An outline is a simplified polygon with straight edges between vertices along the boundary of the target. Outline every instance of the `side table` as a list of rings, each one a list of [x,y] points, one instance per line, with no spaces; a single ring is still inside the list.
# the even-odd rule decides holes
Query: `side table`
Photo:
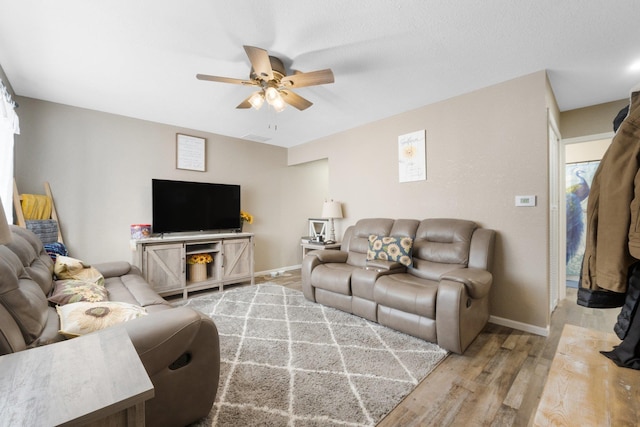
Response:
[[[309,243],[304,240],[301,242],[302,252],[303,259],[309,251],[316,250],[339,250],[342,244],[339,242],[328,244],[321,244]]]
[[[0,403],[1,425],[12,426],[61,425],[112,425],[145,426],[145,401],[155,396],[153,386],[123,326],[116,326],[94,333],[57,343],[0,356]]]

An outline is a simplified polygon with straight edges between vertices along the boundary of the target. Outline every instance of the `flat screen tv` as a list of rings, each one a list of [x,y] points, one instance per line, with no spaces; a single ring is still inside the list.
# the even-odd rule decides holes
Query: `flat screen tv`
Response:
[[[222,184],[152,179],[152,225],[154,233],[213,231],[234,231],[240,229],[240,185]]]

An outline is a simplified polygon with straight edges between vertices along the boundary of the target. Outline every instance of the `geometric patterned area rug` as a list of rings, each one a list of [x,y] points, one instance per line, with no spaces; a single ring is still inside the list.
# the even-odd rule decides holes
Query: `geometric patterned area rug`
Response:
[[[220,336],[221,358],[221,374],[216,400],[209,416],[194,425],[219,427],[226,426],[374,426],[406,396],[445,358],[448,352],[436,345],[387,328],[353,315],[306,300],[300,291],[266,283],[191,298],[178,305],[187,305],[209,315],[216,323]]]

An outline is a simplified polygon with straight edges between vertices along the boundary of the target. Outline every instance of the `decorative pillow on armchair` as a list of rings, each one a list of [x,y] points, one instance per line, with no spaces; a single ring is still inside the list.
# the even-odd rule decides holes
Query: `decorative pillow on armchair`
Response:
[[[56,282],[52,293],[48,300],[58,305],[63,305],[82,301],[93,302],[100,302],[108,300],[108,290],[103,286],[90,281],[79,280],[71,279],[73,280],[59,281]]]
[[[71,338],[86,334],[147,315],[146,309],[142,307],[122,302],[108,301],[95,303],[87,302],[78,302],[56,307],[60,320],[60,333],[65,336]]]
[[[100,285],[104,285],[104,278],[98,270],[78,259],[66,256],[57,256],[54,267],[54,272],[58,279],[72,279],[90,281]]]
[[[367,260],[372,260],[379,259],[399,262],[406,266],[411,266],[412,262],[412,251],[413,239],[409,237],[394,237],[370,235],[369,238],[369,246],[367,254]]]

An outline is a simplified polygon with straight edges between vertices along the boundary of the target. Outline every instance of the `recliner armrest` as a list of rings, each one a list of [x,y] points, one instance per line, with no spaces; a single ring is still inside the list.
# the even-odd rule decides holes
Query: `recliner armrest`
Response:
[[[342,263],[346,262],[348,257],[348,253],[343,251],[331,250],[316,250],[308,253],[307,256],[314,256],[322,263]]]
[[[492,283],[492,274],[485,270],[473,268],[461,268],[444,273],[440,278],[440,280],[450,280],[464,284],[470,296],[475,299],[482,298],[488,294]]]
[[[140,318],[129,321],[123,324],[147,371],[150,376],[166,368],[185,352],[194,353],[201,349],[208,353],[206,357],[213,357],[213,349],[205,350],[207,344],[198,342],[197,338],[201,328],[210,328],[210,334],[214,335],[214,343],[218,339],[216,326],[211,319],[188,307],[178,307],[154,312]]]
[[[155,397],[145,403],[145,415],[147,425],[158,426],[177,426],[190,425],[193,421],[205,417],[210,411],[218,389],[220,366],[220,352],[218,331],[212,319],[199,312],[188,307],[179,307],[151,312],[147,315],[124,323],[119,326],[125,328],[154,386]]]
[[[114,262],[108,262],[96,264],[92,264],[91,266],[97,269],[105,278],[114,277],[119,277],[128,274],[140,274],[140,270],[133,266],[129,263],[125,261],[116,261]]]

